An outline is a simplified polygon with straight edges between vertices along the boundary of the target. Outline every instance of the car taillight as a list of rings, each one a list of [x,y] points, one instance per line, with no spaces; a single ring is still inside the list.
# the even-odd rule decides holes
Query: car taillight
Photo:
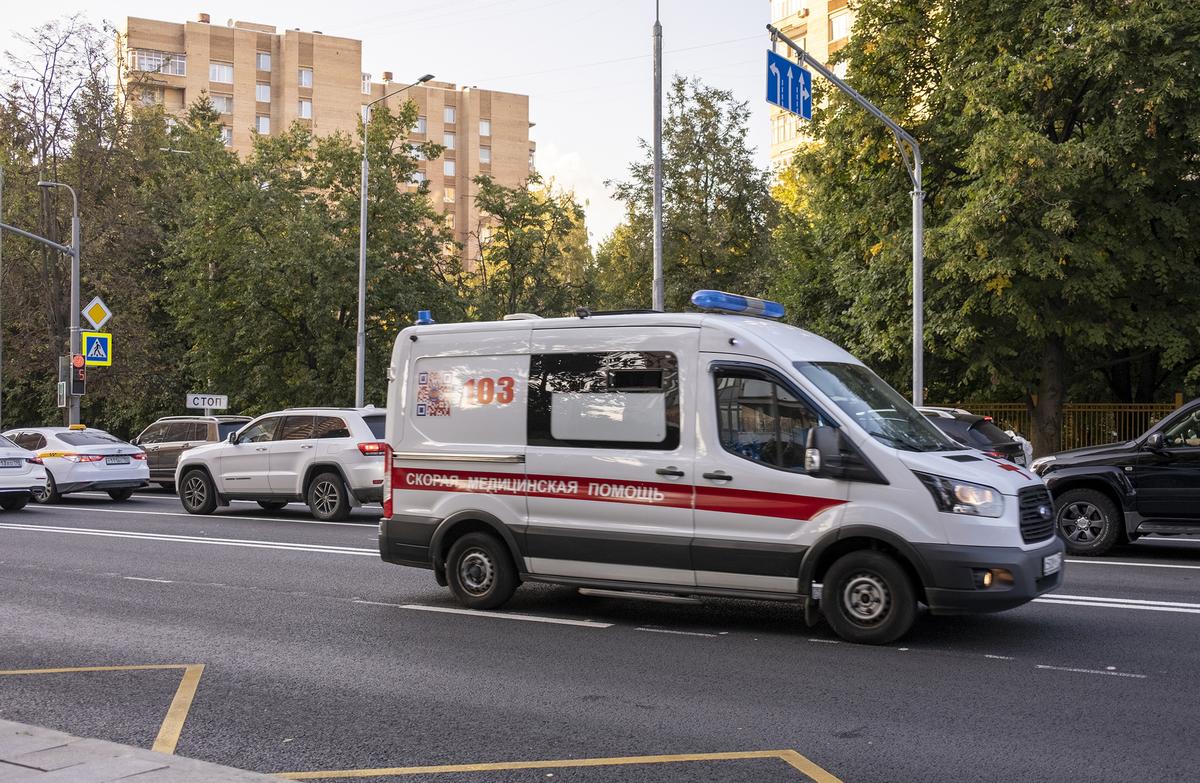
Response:
[[[104,455],[80,454],[65,454],[61,456],[70,462],[79,463],[93,463],[101,461],[105,458]]]
[[[147,459],[147,455],[143,452],[136,452],[130,455],[132,459],[137,460],[144,461]]]
[[[44,464],[43,460],[39,457],[35,457],[27,458],[27,461],[29,464],[42,465]]]
[[[383,456],[387,450],[387,444],[382,442],[364,442],[358,444],[358,448],[363,455],[368,456]]]
[[[385,466],[384,473],[383,495],[382,506],[384,519],[391,519],[393,511],[392,482],[393,460],[390,445],[384,443]]]

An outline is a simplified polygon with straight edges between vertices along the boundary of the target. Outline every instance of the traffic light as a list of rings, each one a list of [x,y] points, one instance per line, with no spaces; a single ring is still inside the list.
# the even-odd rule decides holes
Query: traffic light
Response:
[[[76,354],[71,356],[71,361],[69,383],[69,394],[72,396],[84,396],[86,389],[86,374],[85,357],[81,354]]]

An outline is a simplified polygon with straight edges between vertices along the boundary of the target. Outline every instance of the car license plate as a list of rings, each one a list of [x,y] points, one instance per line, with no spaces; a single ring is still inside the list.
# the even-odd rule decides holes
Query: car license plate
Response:
[[[1044,576],[1056,573],[1061,569],[1063,558],[1062,553],[1057,553],[1043,558],[1043,574]]]
[[[126,455],[114,455],[106,457],[106,464],[111,465],[125,465],[130,463],[130,458]]]
[[[0,469],[10,469],[19,468],[23,461],[19,459],[0,459]]]
[[[1025,465],[1026,461],[1023,454],[1014,456],[1013,461],[1016,464],[1021,465]]]

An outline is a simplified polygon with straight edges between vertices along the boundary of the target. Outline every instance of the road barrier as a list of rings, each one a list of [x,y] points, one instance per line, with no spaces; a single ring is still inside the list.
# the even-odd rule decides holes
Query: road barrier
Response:
[[[1153,424],[1177,408],[1176,404],[1069,403],[1064,405],[1062,417],[1062,439],[1061,446],[1063,450],[1130,440],[1146,430]],[[979,415],[991,416],[1002,429],[1012,430],[1033,441],[1032,415],[1024,403],[963,402],[955,406]]]

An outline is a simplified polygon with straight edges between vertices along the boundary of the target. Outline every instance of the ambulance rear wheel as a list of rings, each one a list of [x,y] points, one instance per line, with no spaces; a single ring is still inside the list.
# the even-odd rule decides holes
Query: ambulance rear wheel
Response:
[[[897,640],[911,629],[916,617],[916,599],[914,587],[905,571],[895,559],[884,553],[868,550],[860,550],[845,555],[833,563],[824,576],[821,603],[824,616],[837,635],[851,642],[866,644],[884,644]]]
[[[502,541],[487,533],[469,533],[456,541],[450,549],[446,565],[446,574],[450,589],[459,602],[472,609],[491,609],[499,607],[509,600],[518,585],[518,575],[509,552]]]

